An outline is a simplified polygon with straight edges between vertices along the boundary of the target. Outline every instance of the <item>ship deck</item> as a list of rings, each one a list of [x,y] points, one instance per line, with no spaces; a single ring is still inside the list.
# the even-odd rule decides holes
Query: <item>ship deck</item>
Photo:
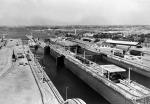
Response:
[[[12,62],[12,55],[14,49],[15,53],[19,52],[18,53],[22,52],[23,54],[23,48],[21,44],[21,41],[19,42],[19,40],[16,39],[12,40],[8,40],[6,47],[3,47],[0,51],[0,104],[42,104],[47,104],[45,103],[54,104],[60,104],[60,103],[54,94],[54,93],[47,83],[41,83],[41,77],[40,79],[39,75],[35,75],[32,70],[33,70],[31,66],[28,62],[26,58],[19,59],[18,58],[16,62]],[[16,46],[16,43],[19,43],[19,45],[20,46]],[[35,70],[36,68],[36,66],[32,66],[34,67]],[[34,63],[33,61],[32,63]],[[52,87],[54,87],[53,85]]]

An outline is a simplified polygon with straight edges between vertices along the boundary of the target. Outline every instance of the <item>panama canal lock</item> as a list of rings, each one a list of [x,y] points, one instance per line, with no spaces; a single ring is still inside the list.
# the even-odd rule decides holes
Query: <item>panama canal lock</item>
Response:
[[[57,57],[56,60],[56,64],[57,68],[60,68],[64,66],[64,60],[65,56],[63,55],[61,55]]]
[[[44,49],[44,55],[50,55],[50,47],[49,46],[45,46]]]

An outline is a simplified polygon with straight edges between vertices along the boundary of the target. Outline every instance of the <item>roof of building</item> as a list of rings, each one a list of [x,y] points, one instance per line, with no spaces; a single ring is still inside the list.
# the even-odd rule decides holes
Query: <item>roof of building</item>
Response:
[[[117,49],[128,50],[128,48],[131,46],[121,45],[116,45],[116,47]]]
[[[107,43],[114,44],[124,45],[135,46],[139,44],[138,42],[134,42],[126,41],[122,41],[107,39],[109,40],[104,41]]]
[[[101,65],[102,68],[110,73],[117,72],[125,72],[126,70],[122,68],[115,65]]]

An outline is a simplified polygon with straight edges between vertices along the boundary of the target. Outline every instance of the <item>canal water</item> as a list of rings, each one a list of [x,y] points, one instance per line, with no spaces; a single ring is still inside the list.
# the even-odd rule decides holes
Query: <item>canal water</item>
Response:
[[[46,68],[44,69],[50,78],[53,82],[56,87],[64,99],[66,99],[66,88],[67,90],[67,98],[80,98],[84,100],[87,104],[111,104],[107,101],[99,94],[92,89],[86,84],[72,73],[67,68],[63,67],[59,69],[56,68],[56,65],[54,60],[50,55],[48,56],[44,56],[43,53],[43,49],[39,48],[37,52],[37,56],[39,60],[39,62]],[[144,76],[139,74],[132,71],[131,72],[131,80],[133,80],[149,88],[150,88],[150,78]],[[104,63],[100,61],[103,64],[107,64],[106,62]]]
[[[107,101],[100,95],[91,88],[81,80],[77,77],[70,71],[67,68],[63,67],[59,69],[56,68],[55,60],[49,55],[47,56],[43,56],[43,49],[39,48],[37,52],[37,58],[38,58],[41,65],[45,67],[44,71],[45,70],[47,74],[50,78],[64,99],[66,99],[66,88],[67,90],[67,97],[68,99],[75,98],[80,98],[86,102],[88,104],[111,104]]]

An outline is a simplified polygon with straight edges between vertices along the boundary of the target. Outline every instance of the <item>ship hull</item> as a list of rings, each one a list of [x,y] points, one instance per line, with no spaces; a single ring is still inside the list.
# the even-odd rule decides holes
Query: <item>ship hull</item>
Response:
[[[121,94],[105,84],[101,81],[98,79],[94,77],[93,77],[91,73],[87,72],[83,69],[81,68],[76,64],[65,58],[64,61],[65,66],[73,73],[87,84],[97,92],[101,95],[108,101],[112,104],[133,104],[133,102],[131,100],[127,99]]]

